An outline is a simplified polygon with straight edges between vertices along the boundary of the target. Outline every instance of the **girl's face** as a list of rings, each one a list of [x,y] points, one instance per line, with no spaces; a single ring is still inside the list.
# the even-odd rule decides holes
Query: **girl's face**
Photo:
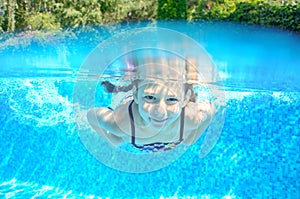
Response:
[[[156,129],[165,129],[168,127],[180,116],[182,108],[185,104],[186,98],[184,90],[184,85],[176,82],[164,82],[158,83],[151,81],[144,80],[138,84],[137,91],[135,95],[135,101],[138,105],[139,113],[146,125],[152,126]]]

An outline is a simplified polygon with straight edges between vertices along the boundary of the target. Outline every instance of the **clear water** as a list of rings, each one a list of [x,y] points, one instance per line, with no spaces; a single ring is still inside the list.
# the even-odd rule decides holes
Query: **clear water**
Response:
[[[185,154],[169,166],[153,172],[136,174],[122,172],[105,166],[94,158],[86,149],[79,138],[74,117],[72,96],[74,84],[80,66],[91,50],[103,40],[110,37],[113,33],[106,30],[100,35],[83,34],[78,39],[49,44],[43,46],[33,43],[26,48],[9,47],[0,51],[0,133],[1,140],[0,163],[0,197],[8,198],[174,198],[300,198],[300,83],[298,75],[300,74],[300,35],[274,30],[230,24],[197,22],[192,24],[177,23],[157,23],[158,26],[172,29],[188,35],[200,43],[207,51],[215,62],[222,78],[226,97],[226,119],[220,139],[212,151],[203,159],[198,157],[200,142],[189,148]],[[131,26],[121,26],[115,32],[128,30]],[[102,93],[103,103],[111,96]],[[135,24],[134,26],[145,26],[145,24]],[[98,38],[90,40],[86,38]]]

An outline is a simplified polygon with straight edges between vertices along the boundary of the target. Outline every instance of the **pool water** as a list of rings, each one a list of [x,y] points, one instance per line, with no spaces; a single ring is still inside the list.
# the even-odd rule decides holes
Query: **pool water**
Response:
[[[160,23],[155,25],[178,31],[191,37],[201,44],[211,56],[217,67],[223,82],[219,87],[225,91],[226,99],[226,115],[224,127],[218,142],[210,153],[203,158],[199,158],[199,151],[201,140],[191,147],[177,160],[168,166],[156,171],[136,174],[119,171],[103,165],[88,152],[78,136],[77,124],[74,119],[73,90],[80,66],[86,57],[101,40],[85,40],[95,36],[90,33],[83,34],[77,40],[67,41],[46,45],[32,44],[25,48],[11,48],[0,49],[0,133],[1,140],[0,163],[0,196],[6,198],[190,198],[300,198],[300,83],[298,75],[300,71],[300,36],[293,33],[248,26],[223,23],[210,23],[198,22],[186,24],[182,22]],[[115,33],[103,30],[102,41]],[[125,25],[113,31],[124,31],[132,27]],[[103,102],[110,100],[110,95],[102,93]],[[146,24],[133,25],[142,27]]]

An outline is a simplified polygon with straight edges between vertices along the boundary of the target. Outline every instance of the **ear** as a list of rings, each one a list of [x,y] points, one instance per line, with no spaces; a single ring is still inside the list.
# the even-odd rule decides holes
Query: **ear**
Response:
[[[138,92],[136,86],[134,86],[133,89],[133,98],[135,103],[138,104]]]
[[[185,94],[183,105],[184,106],[185,106],[189,103],[191,95],[191,91],[189,88],[188,90]]]

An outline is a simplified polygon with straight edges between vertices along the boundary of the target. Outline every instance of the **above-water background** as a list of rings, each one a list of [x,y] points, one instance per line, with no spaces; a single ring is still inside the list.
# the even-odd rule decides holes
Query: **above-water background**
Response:
[[[6,45],[7,40],[0,39],[0,169],[0,197],[13,198],[133,198],[188,198],[192,197],[205,198],[300,198],[300,83],[299,79],[300,69],[300,36],[294,33],[259,27],[222,23],[209,23],[197,22],[188,24],[181,22],[159,22],[156,26],[171,29],[187,35],[203,46],[215,63],[224,84],[219,87],[225,91],[226,103],[226,112],[225,123],[219,141],[211,152],[204,158],[199,158],[200,141],[188,149],[178,160],[166,167],[153,172],[134,174],[115,170],[104,165],[93,157],[86,149],[79,137],[74,118],[73,89],[81,65],[92,50],[100,43],[114,34],[134,28],[148,26],[143,23],[122,25],[113,29],[102,28],[102,32],[83,32],[75,38],[71,38],[61,41],[54,38],[48,43],[31,42],[22,47],[21,42],[17,45]],[[101,92],[99,98],[104,102],[110,100],[110,95]]]

